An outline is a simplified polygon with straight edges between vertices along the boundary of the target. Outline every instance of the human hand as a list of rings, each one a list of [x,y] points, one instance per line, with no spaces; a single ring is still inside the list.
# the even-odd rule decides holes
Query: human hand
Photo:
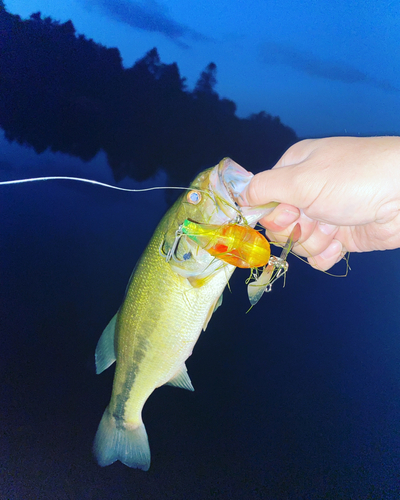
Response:
[[[244,194],[247,204],[253,206],[275,201],[281,204],[259,222],[265,226],[267,235],[272,241],[285,242],[296,221],[301,224],[302,236],[293,251],[299,255],[307,257],[312,266],[321,270],[327,270],[342,258],[346,252],[360,252],[400,248],[400,137],[372,137],[368,138],[346,137],[332,137],[321,139],[301,141],[290,147],[273,168],[255,175]]]

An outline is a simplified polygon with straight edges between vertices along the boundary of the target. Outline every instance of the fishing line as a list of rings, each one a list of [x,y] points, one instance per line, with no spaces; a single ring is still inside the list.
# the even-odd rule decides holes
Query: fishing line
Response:
[[[193,187],[162,186],[157,186],[153,187],[136,189],[132,188],[125,188],[112,185],[98,181],[84,178],[71,177],[67,176],[47,176],[45,177],[39,177],[6,181],[0,181],[0,186],[20,184],[40,181],[61,180],[68,180],[81,182],[99,186],[108,188],[120,191],[131,192],[147,192],[157,190],[171,189],[176,190],[184,190],[188,191],[193,189]],[[209,190],[200,189],[196,188],[196,192],[197,191],[209,196],[213,199],[211,195]],[[222,201],[226,204],[237,211],[237,208],[230,204],[225,200]]]
[[[104,187],[121,191],[132,192],[143,192],[157,190],[168,189],[172,189],[187,190],[191,188],[185,187],[180,187],[172,186],[141,188],[142,189],[124,188],[115,186],[105,183],[93,180],[82,178],[63,176],[49,176],[47,177],[38,177],[25,179],[21,179],[6,181],[0,181],[0,186],[5,185],[9,185],[26,183],[39,181],[58,180],[69,180],[83,182]]]
[[[120,191],[131,192],[144,192],[167,189],[190,190],[191,188],[187,187],[167,186],[161,187],[159,186],[139,189],[129,188],[124,188],[93,180],[82,178],[63,176],[49,176],[45,177],[39,177],[6,181],[0,181],[0,186],[20,184],[33,182],[55,180],[68,180],[82,182]],[[342,259],[346,261],[346,270],[344,275],[334,275],[326,271],[320,270],[329,276],[338,277],[346,277],[350,268],[348,260],[349,260],[349,253]],[[282,246],[281,243],[270,241],[271,244],[278,246]],[[298,255],[294,254],[294,256],[306,263],[308,263]],[[209,195],[207,191],[197,189],[199,191]]]

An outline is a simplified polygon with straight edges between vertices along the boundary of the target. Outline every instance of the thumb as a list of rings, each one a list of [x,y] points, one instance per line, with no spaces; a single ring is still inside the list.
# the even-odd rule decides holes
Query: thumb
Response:
[[[249,206],[263,205],[272,201],[287,204],[302,208],[303,203],[300,197],[300,190],[296,188],[296,182],[294,181],[295,169],[292,165],[282,167],[264,171],[255,175],[254,176],[242,196]]]
[[[309,175],[301,177],[298,166],[309,159],[316,147],[316,140],[312,139],[307,139],[296,143],[287,150],[272,169],[257,174],[253,177],[244,194],[249,206],[264,204],[273,201],[287,204],[301,208],[305,208],[308,204],[304,197],[309,197],[311,193],[309,189],[304,190],[304,186],[309,185]]]

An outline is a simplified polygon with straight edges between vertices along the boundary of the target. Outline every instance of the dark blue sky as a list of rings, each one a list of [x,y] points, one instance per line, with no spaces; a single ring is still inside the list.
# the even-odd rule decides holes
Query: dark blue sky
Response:
[[[340,0],[336,2],[307,0],[299,3],[294,0],[235,2],[229,0],[193,2],[186,0],[163,1],[95,0],[74,0],[59,2],[48,0],[6,0],[6,7],[11,12],[27,17],[33,12],[39,11],[61,21],[72,20],[77,31],[107,46],[114,46],[120,49],[126,67],[130,66],[148,50],[156,45],[164,63],[177,62],[183,76],[187,77],[189,87],[193,86],[200,72],[211,60],[218,66],[218,93],[237,102],[240,117],[263,110],[278,116],[301,136],[400,134],[400,4],[390,1],[358,0],[351,2]]]

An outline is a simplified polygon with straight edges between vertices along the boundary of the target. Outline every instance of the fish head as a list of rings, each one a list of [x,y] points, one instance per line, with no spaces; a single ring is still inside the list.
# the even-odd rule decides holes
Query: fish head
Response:
[[[255,207],[246,206],[246,201],[242,195],[246,190],[254,174],[246,170],[232,159],[227,157],[221,160],[218,165],[202,172],[192,183],[186,195],[186,206],[181,208],[189,214],[186,218],[198,223],[204,223],[220,225],[232,222],[239,222],[243,220],[245,224],[255,225],[260,219],[273,210],[277,204],[275,202]]]
[[[220,225],[234,221],[241,220],[242,209],[239,205],[240,196],[254,175],[229,158],[225,158],[214,167],[205,170],[196,177],[187,190],[177,201],[167,214],[171,214],[167,240],[174,236],[176,230],[186,219],[199,224],[213,224]]]
[[[203,250],[193,241],[179,233],[179,229],[186,220],[201,224],[210,224],[221,225],[233,222],[253,226],[276,206],[276,203],[255,207],[242,206],[246,203],[241,196],[254,176],[230,158],[224,158],[217,165],[202,172],[196,177],[187,190],[176,202],[166,215],[167,223],[163,246],[163,252],[172,256],[170,264],[180,275],[192,276],[199,272],[199,268],[206,266],[210,269],[210,254]]]

